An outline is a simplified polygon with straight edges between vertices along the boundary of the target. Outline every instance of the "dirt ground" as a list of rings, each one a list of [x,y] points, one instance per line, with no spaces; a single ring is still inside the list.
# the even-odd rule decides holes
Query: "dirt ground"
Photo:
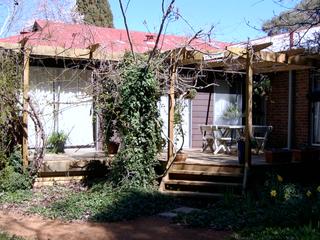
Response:
[[[191,240],[203,239],[220,240],[230,235],[230,233],[205,229],[190,229],[170,223],[170,220],[155,216],[151,217],[145,217],[130,221],[113,223],[70,222],[65,222],[57,220],[50,220],[31,215],[23,215],[19,213],[11,211],[0,210],[0,229],[11,234],[24,237],[28,239],[51,240],[59,239],[60,240],[88,240],[92,239],[96,240],[135,239],[143,239],[161,240],[165,239],[182,240],[193,239]]]

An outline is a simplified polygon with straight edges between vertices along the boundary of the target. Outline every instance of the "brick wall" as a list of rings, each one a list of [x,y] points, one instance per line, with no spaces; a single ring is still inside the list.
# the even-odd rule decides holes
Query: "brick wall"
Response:
[[[268,146],[273,147],[286,147],[287,145],[288,110],[288,79],[289,75],[288,72],[281,72],[270,75],[272,90],[267,105],[267,124],[273,126],[273,130],[269,138]],[[294,78],[295,92],[293,95],[294,100],[293,113],[293,127],[294,131],[292,135],[293,137],[293,146],[297,146],[308,143],[308,134],[310,125],[309,122],[309,103],[307,96],[309,89],[309,73],[307,69],[303,71],[296,71]]]
[[[208,105],[209,93],[205,93],[199,92],[196,97],[192,100],[192,143],[191,147],[194,148],[200,148],[202,145],[202,137],[200,129],[200,125],[204,125],[206,120],[207,110]],[[213,124],[213,93],[211,96],[211,104],[209,113],[208,124]]]
[[[303,71],[296,71],[295,91],[294,114],[295,121],[294,125],[295,133],[295,138],[294,145],[298,146],[302,144],[307,144],[309,139],[308,140],[310,126],[309,115],[309,100],[307,99],[307,95],[309,91],[309,79],[310,79],[308,69]]]
[[[267,125],[273,126],[273,130],[270,135],[268,145],[272,147],[286,147],[287,143],[287,130],[288,108],[288,72],[281,72],[270,75],[272,90],[267,103]]]

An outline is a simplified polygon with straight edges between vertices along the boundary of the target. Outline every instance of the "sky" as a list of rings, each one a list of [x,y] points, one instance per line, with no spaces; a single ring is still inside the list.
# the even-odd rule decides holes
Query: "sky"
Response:
[[[175,8],[183,18],[173,19],[167,24],[166,33],[172,34],[192,36],[195,31],[203,30],[204,32],[208,32],[212,25],[214,28],[211,38],[227,42],[235,42],[246,41],[248,38],[253,39],[266,34],[254,28],[260,28],[264,21],[293,6],[299,1],[297,0],[282,0],[282,5],[277,3],[278,0],[176,0]],[[126,13],[130,31],[131,30],[157,32],[160,24],[162,15],[161,6],[162,0],[130,0]],[[34,13],[38,7],[39,0],[20,0],[21,4],[21,9],[19,13],[19,17],[30,24],[30,19],[42,17]],[[114,16],[114,24],[116,28],[124,28],[123,20],[120,9],[118,0],[109,0],[110,5]],[[0,28],[7,17],[8,10],[8,4],[12,4],[13,0],[0,0]],[[15,32],[19,31],[22,27],[17,23],[7,35],[11,35]],[[49,0],[53,2],[67,2],[62,0]],[[123,0],[124,6],[129,0]],[[164,0],[168,4],[171,0]]]

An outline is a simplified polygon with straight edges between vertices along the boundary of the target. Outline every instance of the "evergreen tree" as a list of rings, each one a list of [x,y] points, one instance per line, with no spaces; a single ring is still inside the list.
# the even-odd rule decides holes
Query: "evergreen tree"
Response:
[[[77,0],[77,10],[83,17],[83,19],[85,23],[94,25],[102,27],[113,27],[113,17],[108,0]]]
[[[311,27],[320,24],[320,0],[301,0],[301,2],[297,4],[294,8],[280,13],[279,15],[272,18],[272,19],[267,21],[263,24],[262,29],[270,35],[281,33],[288,32],[298,29],[300,27]]]

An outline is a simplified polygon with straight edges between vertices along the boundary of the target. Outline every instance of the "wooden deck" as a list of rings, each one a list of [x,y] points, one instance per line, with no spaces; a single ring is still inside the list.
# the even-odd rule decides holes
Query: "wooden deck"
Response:
[[[201,151],[201,149],[193,148],[195,149],[190,149],[182,150],[189,155],[188,156],[186,163],[204,164],[225,165],[235,165],[240,166],[238,159],[237,153],[235,151],[231,154],[218,154],[214,155],[213,153],[208,151],[204,152]],[[268,165],[270,164],[266,162],[264,158],[264,154],[259,153],[261,154],[257,155],[252,154],[252,165]],[[164,152],[161,156],[161,160],[166,160],[166,152]]]

